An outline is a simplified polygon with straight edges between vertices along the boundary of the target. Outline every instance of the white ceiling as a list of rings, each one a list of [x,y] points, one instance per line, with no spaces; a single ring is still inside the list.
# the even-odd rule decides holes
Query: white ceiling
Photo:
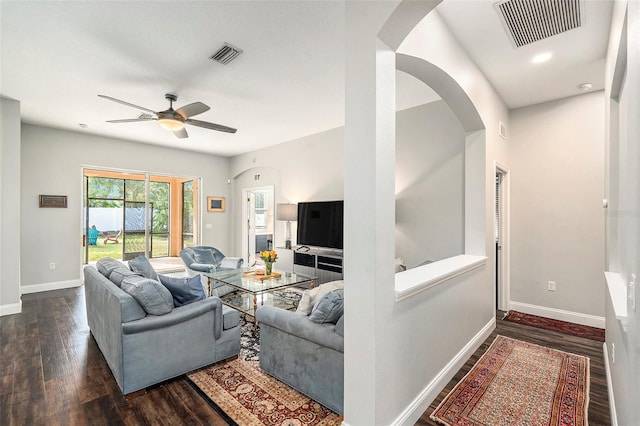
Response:
[[[605,58],[609,34],[613,1],[609,0],[586,0],[582,2],[586,22],[583,26],[516,49],[512,46],[493,5],[497,1],[468,1],[446,0],[436,8],[439,14],[506,104],[511,109],[580,94],[577,86],[583,83],[593,83],[592,91],[604,89]],[[547,62],[535,65],[530,62],[534,56],[544,52],[550,52],[554,56]]]
[[[21,101],[22,120],[29,123],[227,156],[231,156],[344,125],[344,3],[337,1],[238,1],[34,2],[1,0],[0,5],[0,95]],[[557,52],[551,62],[534,69],[526,62],[531,54],[538,51],[535,45],[514,50],[507,40],[490,2],[445,0],[437,9],[510,108],[577,94],[575,86],[588,80],[601,89],[604,78],[604,56],[611,10],[610,2],[588,1],[588,27],[536,43]],[[150,122],[111,124],[104,120],[138,117],[138,110],[97,97],[100,93],[157,111],[168,108],[164,93],[178,93],[177,107],[200,100],[212,109],[194,118],[238,128],[236,135],[187,126],[190,138],[181,140]],[[398,73],[398,110],[435,100],[437,95],[409,75]],[[245,51],[226,67],[207,58],[226,41]],[[89,126],[80,130],[79,122]]]

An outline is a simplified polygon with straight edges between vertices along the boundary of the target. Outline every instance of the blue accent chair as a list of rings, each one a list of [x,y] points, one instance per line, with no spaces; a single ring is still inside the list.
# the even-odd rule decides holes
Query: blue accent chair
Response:
[[[217,271],[239,269],[242,267],[244,260],[240,257],[227,257],[221,252],[214,247],[206,246],[194,246],[185,248],[179,253],[187,269],[192,275],[204,273],[213,273]],[[206,280],[207,288],[206,292],[209,296],[214,295],[221,297],[235,290],[233,288],[217,283],[212,286],[211,280],[208,276]]]
[[[221,252],[214,247],[206,246],[185,247],[180,253],[180,255],[187,268],[191,271],[197,273],[205,272],[206,273],[211,273],[222,270],[227,270],[238,269],[242,267],[244,260],[240,257],[227,257]]]

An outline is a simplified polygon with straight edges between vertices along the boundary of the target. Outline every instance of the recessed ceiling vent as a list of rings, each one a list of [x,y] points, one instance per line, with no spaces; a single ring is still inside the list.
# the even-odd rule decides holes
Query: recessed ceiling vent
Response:
[[[510,39],[515,48],[521,47],[579,27],[584,24],[583,0],[506,0],[493,4]]]
[[[239,55],[244,51],[226,42],[223,46],[210,56],[210,59],[217,61],[225,65],[232,61]]]

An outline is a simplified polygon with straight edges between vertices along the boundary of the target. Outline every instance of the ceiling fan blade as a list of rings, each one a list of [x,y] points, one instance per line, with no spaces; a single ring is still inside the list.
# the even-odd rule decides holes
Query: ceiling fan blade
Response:
[[[214,130],[231,133],[236,133],[237,129],[217,124],[199,120],[187,119],[184,123],[188,124],[209,129]]]
[[[150,121],[157,120],[157,118],[147,117],[143,118],[124,119],[112,120],[108,120],[105,122],[114,123],[124,123],[131,122]]]
[[[206,112],[210,109],[210,107],[200,102],[195,102],[184,106],[176,110],[176,112],[186,119],[187,118]]]
[[[143,107],[124,101],[111,97],[104,95],[97,95],[100,97],[125,105],[144,111],[145,111],[155,114],[153,115],[157,115],[157,112],[154,111],[147,108]]]
[[[182,128],[182,129],[174,131],[174,135],[178,138],[188,138],[188,134],[185,128]]]

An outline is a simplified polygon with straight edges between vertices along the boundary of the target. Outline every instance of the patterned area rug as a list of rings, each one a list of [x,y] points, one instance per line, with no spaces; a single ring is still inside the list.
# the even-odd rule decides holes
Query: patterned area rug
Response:
[[[187,374],[187,378],[210,404],[230,425],[251,426],[324,426],[341,425],[342,417],[265,373],[259,368],[260,336],[259,327],[255,326],[253,318],[240,313],[241,337],[241,349],[238,359],[221,362]],[[277,291],[278,296],[288,299],[291,303],[291,309],[295,309],[301,297],[302,290],[293,288]]]
[[[523,313],[516,311],[509,311],[504,320],[509,321],[544,329],[593,340],[603,342],[605,341],[605,331],[604,329],[577,324]]]
[[[222,362],[188,374],[187,377],[203,396],[207,398],[214,409],[225,418],[230,425],[251,426],[324,426],[341,425],[343,418],[262,371],[257,361],[245,361],[239,358],[234,360]]]
[[[589,358],[583,356],[575,355],[501,336],[497,336],[495,340],[466,376],[458,383],[431,415],[432,419],[448,426],[459,425],[514,425],[583,426],[587,425],[587,417],[589,386]]]

